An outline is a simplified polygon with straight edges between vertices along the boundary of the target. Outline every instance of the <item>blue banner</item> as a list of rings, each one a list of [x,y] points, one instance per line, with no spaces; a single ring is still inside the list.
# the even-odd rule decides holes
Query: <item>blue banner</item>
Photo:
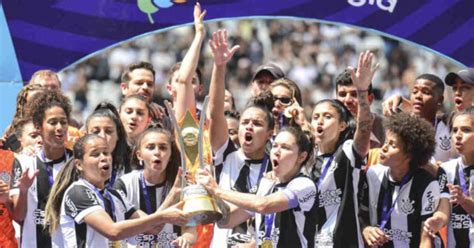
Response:
[[[23,79],[29,79],[34,71],[47,68],[58,71],[79,60],[97,51],[141,34],[192,22],[192,11],[195,1],[179,0],[174,1],[166,0],[46,0],[30,1],[10,0],[2,3],[21,74]],[[414,1],[380,0],[246,0],[202,0],[201,4],[208,12],[206,20],[248,17],[267,17],[271,18],[290,17],[306,18],[346,24],[376,30],[391,36],[413,42],[431,49],[449,57],[466,66],[474,67],[474,0],[418,0]],[[0,81],[7,81],[11,78],[0,78]]]

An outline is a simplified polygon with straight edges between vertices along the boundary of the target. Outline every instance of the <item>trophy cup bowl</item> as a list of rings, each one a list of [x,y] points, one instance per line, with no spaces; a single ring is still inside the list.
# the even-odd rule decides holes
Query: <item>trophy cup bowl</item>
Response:
[[[186,186],[183,190],[183,196],[184,204],[183,211],[191,216],[186,226],[193,226],[207,224],[215,222],[222,218],[222,214],[218,210],[217,206],[214,200],[208,193],[206,189],[202,185],[197,184]]]
[[[207,224],[215,222],[221,219],[222,215],[219,210],[214,199],[201,184],[187,184],[186,179],[186,174],[189,173],[194,178],[194,174],[198,168],[205,168],[206,164],[204,157],[206,156],[210,157],[211,151],[204,149],[204,126],[206,118],[205,113],[207,109],[208,98],[206,96],[203,106],[203,110],[201,113],[199,126],[195,117],[188,109],[180,124],[176,119],[170,104],[165,102],[171,121],[175,129],[176,139],[179,146],[181,159],[181,165],[183,169],[183,181],[182,200],[184,201],[183,212],[187,213],[190,217],[186,226],[193,226]]]

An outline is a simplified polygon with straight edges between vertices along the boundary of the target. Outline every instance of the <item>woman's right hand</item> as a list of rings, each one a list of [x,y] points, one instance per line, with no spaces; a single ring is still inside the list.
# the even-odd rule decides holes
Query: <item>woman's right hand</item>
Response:
[[[215,193],[215,191],[218,187],[217,183],[209,171],[205,169],[198,169],[197,171],[196,178],[197,182],[206,188],[206,189],[210,194],[214,195]]]
[[[368,245],[370,247],[381,246],[390,240],[389,239],[389,238],[379,227],[369,226],[365,228],[364,229],[362,234],[365,241]]]
[[[184,202],[182,201],[168,208],[163,210],[158,213],[161,218],[163,218],[163,222],[168,223],[179,226],[183,226],[188,223],[189,217],[182,209]]]

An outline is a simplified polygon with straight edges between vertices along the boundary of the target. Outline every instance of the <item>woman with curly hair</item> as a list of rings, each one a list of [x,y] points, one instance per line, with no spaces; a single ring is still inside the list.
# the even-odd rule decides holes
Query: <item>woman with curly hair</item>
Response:
[[[385,143],[381,149],[380,158],[380,164],[371,166],[367,172],[366,179],[361,196],[360,206],[361,216],[360,221],[362,233],[364,240],[369,247],[431,247],[431,239],[428,232],[422,228],[424,221],[431,217],[437,208],[440,194],[440,188],[435,176],[420,167],[428,163],[435,150],[435,139],[433,127],[426,121],[419,117],[415,117],[405,113],[399,113],[389,118],[385,123],[386,135]]]
[[[66,162],[71,157],[72,152],[65,147],[65,141],[67,137],[67,132],[71,109],[71,105],[69,99],[58,91],[54,90],[50,91],[46,90],[37,95],[32,102],[30,111],[34,126],[39,132],[43,141],[43,147],[34,157],[26,156],[18,156],[14,168],[14,173],[16,181],[23,174],[23,178],[28,178],[32,187],[27,188],[23,185],[16,191],[13,199],[14,205],[14,213],[16,221],[23,221],[22,228],[22,238],[21,247],[26,247],[30,248],[39,247],[52,247],[51,239],[48,233],[43,229],[44,221],[44,211],[49,193],[58,173]],[[37,175],[36,179],[33,177]]]

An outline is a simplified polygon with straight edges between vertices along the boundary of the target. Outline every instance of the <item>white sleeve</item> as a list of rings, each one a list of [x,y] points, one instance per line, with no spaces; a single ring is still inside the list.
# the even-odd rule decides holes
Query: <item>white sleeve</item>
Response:
[[[364,164],[365,166],[365,159],[367,158],[362,158],[355,150],[353,144],[354,143],[353,140],[347,140],[342,144],[342,148],[345,155],[350,162],[351,167],[359,169],[361,169]]]
[[[223,163],[225,159],[225,157],[224,155],[226,150],[230,143],[230,139],[226,139],[228,140],[218,149],[214,152],[214,165],[218,165]]]
[[[70,217],[74,219],[76,223],[81,224],[85,216],[89,214],[98,210],[106,211],[99,202],[94,192],[86,187],[84,186],[77,186],[77,185],[72,188],[68,190],[64,197],[64,204],[65,214]]]
[[[316,186],[314,182],[308,178],[304,177],[299,177],[292,180],[283,191],[283,192],[288,199],[290,208],[294,208],[299,207],[303,211],[309,211],[313,206],[316,200]]]
[[[438,206],[440,195],[439,185],[438,181],[432,181],[427,187],[424,192],[421,201],[422,199],[422,206],[421,215],[423,220],[425,220],[431,216],[436,210]]]

